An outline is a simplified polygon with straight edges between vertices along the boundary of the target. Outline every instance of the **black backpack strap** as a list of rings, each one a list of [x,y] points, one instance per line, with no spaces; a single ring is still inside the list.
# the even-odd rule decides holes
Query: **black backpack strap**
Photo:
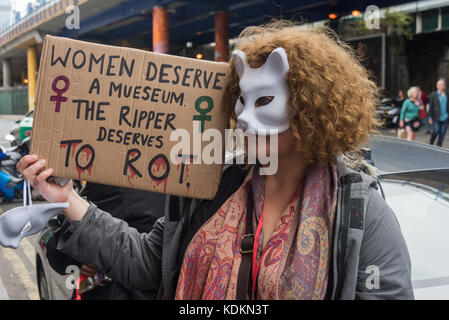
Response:
[[[247,204],[246,217],[246,226],[245,233],[242,237],[240,245],[240,252],[242,256],[241,264],[240,264],[237,281],[236,298],[238,300],[249,300],[251,289],[251,280],[252,257],[254,241],[254,235],[252,223],[253,205],[253,195],[251,183],[249,183],[248,186]]]
[[[333,246],[337,246],[339,254],[337,255],[335,263],[337,268],[337,285],[335,289],[335,296],[340,296],[341,295],[343,280],[344,282],[344,272],[343,274],[346,251],[346,244],[348,232],[349,222],[349,211],[347,210],[348,206],[346,206],[345,209],[342,209],[341,222],[338,226],[337,224],[338,230],[335,231],[338,232],[335,245]],[[340,198],[344,203],[348,203],[350,198],[350,185],[353,178],[349,178],[347,175],[340,178],[339,183],[341,190]]]
[[[363,180],[362,173],[356,172],[350,172],[340,177],[338,184],[339,186],[339,209],[340,213],[337,219],[334,241],[338,254],[333,257],[333,264],[337,267],[336,279],[334,279],[335,288],[332,297],[337,299],[341,296],[344,280],[348,236],[351,229],[357,229],[363,232],[365,225],[365,200],[363,195],[372,187],[377,189],[378,184],[373,182],[369,183]]]

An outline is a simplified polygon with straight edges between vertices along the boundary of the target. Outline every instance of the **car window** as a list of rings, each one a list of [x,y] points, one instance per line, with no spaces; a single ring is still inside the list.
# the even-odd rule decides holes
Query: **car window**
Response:
[[[449,150],[413,141],[409,141],[392,137],[373,135],[370,139],[366,147],[371,149],[371,158],[379,172],[383,174],[388,173],[411,171],[417,171],[433,169],[449,168]]]
[[[449,169],[431,169],[429,170],[425,170],[402,172],[381,175],[381,180],[388,180],[397,181],[404,184],[410,184],[414,186],[414,188],[421,189],[431,194],[435,197],[445,199],[449,201]]]

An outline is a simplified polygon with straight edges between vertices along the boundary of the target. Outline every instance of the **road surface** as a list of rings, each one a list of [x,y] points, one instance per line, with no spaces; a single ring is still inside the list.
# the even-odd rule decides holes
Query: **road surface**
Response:
[[[23,118],[23,116],[7,115],[0,115],[0,144],[4,147],[9,147],[10,143],[9,142],[5,140],[5,135],[9,134],[12,128],[15,123],[15,121]]]
[[[0,247],[0,300],[10,299],[13,300],[35,300],[39,299],[35,267],[35,262],[36,256],[34,247],[38,234],[22,239],[22,240],[18,249],[13,249]],[[21,205],[21,202],[17,202],[12,204],[0,204],[0,213],[16,206]]]
[[[33,246],[37,238],[37,234],[23,239],[20,244],[19,248],[15,250],[7,248],[0,247],[0,300],[10,299],[13,300],[35,300],[39,299],[35,267],[35,251]],[[9,147],[10,143],[4,139],[5,135],[9,134],[16,120],[20,120],[23,116],[0,115],[0,146]],[[0,201],[0,214],[14,207],[22,205],[21,201],[5,204]]]

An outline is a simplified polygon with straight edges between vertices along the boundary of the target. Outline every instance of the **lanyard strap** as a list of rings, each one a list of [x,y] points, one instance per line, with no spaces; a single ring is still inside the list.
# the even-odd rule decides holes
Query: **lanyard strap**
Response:
[[[24,180],[23,185],[23,206],[27,206],[30,205],[31,207],[32,203],[31,190],[30,183],[26,180]]]
[[[261,255],[258,262],[257,263],[257,258],[259,239],[261,231],[263,224],[263,208],[262,211],[260,219],[257,228],[256,234],[254,240],[253,252],[252,273],[252,294],[254,298],[256,295],[256,288],[257,278],[260,268],[264,251],[262,249]]]

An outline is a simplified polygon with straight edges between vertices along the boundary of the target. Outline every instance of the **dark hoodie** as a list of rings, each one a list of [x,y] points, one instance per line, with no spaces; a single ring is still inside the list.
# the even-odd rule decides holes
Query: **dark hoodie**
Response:
[[[155,222],[163,215],[164,209],[165,195],[153,192],[110,186],[93,183],[88,183],[83,191],[81,195],[101,209],[108,212],[114,217],[125,221],[129,226],[134,228],[140,233],[149,233],[152,229]],[[81,295],[83,300],[125,300],[148,299],[154,298],[152,291],[147,291],[129,290],[116,281],[113,281],[104,286],[99,286]],[[64,228],[57,230],[51,239],[47,243],[47,251],[46,255],[50,265],[54,270],[64,276],[67,265],[76,265],[80,268],[83,263],[55,249],[60,235],[64,230]]]

